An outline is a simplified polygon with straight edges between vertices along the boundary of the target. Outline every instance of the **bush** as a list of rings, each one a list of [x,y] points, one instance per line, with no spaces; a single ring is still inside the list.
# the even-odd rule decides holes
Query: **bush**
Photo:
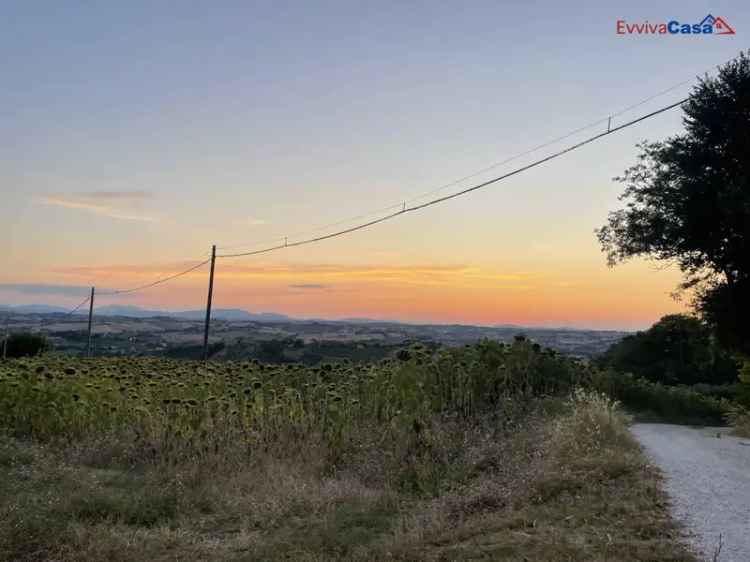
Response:
[[[670,385],[706,383],[716,385],[733,383],[737,381],[738,370],[737,363],[728,352],[718,347],[708,327],[696,318],[684,315],[669,315],[664,317],[646,331],[627,336],[609,348],[597,362],[602,366],[625,372],[629,372],[652,381]]]
[[[741,437],[750,438],[750,411],[740,406],[731,406],[725,416],[727,421],[732,428],[734,434]]]
[[[607,370],[597,372],[592,383],[594,387],[621,402],[624,406],[643,417],[654,417],[660,420],[678,423],[688,423],[704,425],[722,425],[725,421],[725,416],[730,404],[727,400],[714,398],[683,386],[669,386],[649,381],[630,374]]]
[[[0,350],[3,346],[7,346],[5,352],[7,357],[13,358],[37,356],[51,349],[51,345],[48,339],[43,334],[23,333],[9,335],[8,339],[0,341]]]
[[[566,414],[559,417],[554,426],[554,440],[559,454],[579,459],[584,456],[616,444],[620,445],[629,442],[630,438],[626,429],[629,418],[621,411],[620,403],[603,393],[578,387],[571,394],[565,401]]]

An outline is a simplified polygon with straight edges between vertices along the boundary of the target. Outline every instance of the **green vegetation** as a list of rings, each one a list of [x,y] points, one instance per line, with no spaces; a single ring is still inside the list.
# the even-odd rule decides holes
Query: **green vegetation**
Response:
[[[735,361],[728,352],[720,348],[712,338],[710,330],[698,318],[682,315],[670,315],[664,317],[646,331],[627,336],[612,346],[600,359],[598,363],[619,371],[632,373],[651,381],[671,385],[691,385],[702,383],[716,385],[736,383],[738,379],[738,369]]]
[[[661,142],[644,143],[638,164],[626,170],[620,180],[626,187],[622,198],[626,203],[626,208],[610,214],[608,223],[598,231],[598,236],[611,264],[636,256],[678,264],[684,276],[683,289],[695,289],[695,307],[726,348],[750,356],[750,241],[750,156],[748,146],[748,132],[750,128],[750,51],[718,69],[718,77],[702,79],[684,106],[686,132]]]
[[[189,359],[198,360],[203,358],[204,349],[202,344],[194,344],[190,345],[174,346],[166,350],[164,354],[166,357],[174,359]],[[225,343],[221,341],[210,343],[208,347],[208,357],[211,358],[225,349]]]
[[[631,374],[612,371],[604,371],[595,378],[597,388],[618,400],[642,420],[701,425],[723,425],[731,404],[727,399],[714,397],[690,387],[665,385],[636,377]]]
[[[642,418],[681,423],[708,424],[722,424],[728,421],[735,426],[742,418],[742,407],[750,404],[750,370],[718,345],[709,328],[697,318],[681,315],[670,315],[663,318],[646,331],[627,336],[613,346],[595,362],[599,367],[610,372],[604,377],[606,385],[597,387],[626,404]]]
[[[223,360],[234,360],[239,361],[253,359],[266,363],[278,364],[283,363],[302,363],[306,365],[317,365],[323,363],[339,363],[343,361],[362,362],[375,362],[385,359],[404,346],[404,342],[387,344],[371,340],[312,341],[306,342],[296,337],[281,337],[274,339],[247,341],[241,338],[227,346],[217,358]],[[422,344],[434,348],[435,344]]]
[[[734,405],[729,408],[726,417],[729,424],[732,428],[734,434],[741,437],[750,438],[750,411],[741,406]]]
[[[0,350],[4,350],[7,357],[13,358],[36,356],[51,350],[51,344],[44,335],[29,333],[17,333],[12,334],[0,341]]]
[[[655,473],[647,466],[625,428],[626,420],[616,402],[596,389],[613,386],[613,374],[542,349],[521,338],[510,345],[486,342],[464,348],[431,350],[417,345],[377,364],[272,365],[250,362],[199,363],[150,358],[85,360],[53,355],[8,361],[0,366],[0,560],[409,560],[528,560],[694,561],[679,543],[679,532],[669,520]]]
[[[740,371],[739,377],[740,381],[738,393],[738,403],[732,406],[729,410],[726,417],[728,422],[732,426],[734,433],[742,437],[750,438],[750,410],[747,409],[750,404],[750,361],[745,361]]]

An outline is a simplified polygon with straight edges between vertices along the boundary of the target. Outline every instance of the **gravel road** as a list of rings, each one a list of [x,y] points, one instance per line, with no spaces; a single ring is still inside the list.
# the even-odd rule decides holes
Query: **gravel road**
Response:
[[[672,500],[674,517],[685,525],[691,535],[690,545],[707,560],[712,560],[721,534],[722,546],[719,558],[721,562],[750,562],[750,440],[729,436],[727,428],[696,428],[666,424],[634,424],[632,431],[654,464],[662,470],[666,477],[666,491]]]

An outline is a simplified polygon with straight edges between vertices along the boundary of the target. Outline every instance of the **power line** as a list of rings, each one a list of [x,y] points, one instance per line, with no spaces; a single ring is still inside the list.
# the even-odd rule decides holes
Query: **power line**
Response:
[[[463,195],[495,183],[547,162],[568,153],[576,150],[599,139],[665,112],[676,107],[680,106],[689,100],[689,98],[685,98],[680,101],[661,108],[655,111],[630,121],[624,124],[595,135],[544,158],[500,176],[474,186],[440,198],[429,201],[423,204],[404,209],[404,212],[416,211]]]
[[[693,79],[688,79],[648,97],[638,102],[620,110],[607,117],[595,121],[527,150],[490,165],[476,172],[440,186],[411,199],[406,201],[408,204],[444,190],[445,189],[461,183],[466,180],[476,177],[491,170],[533,153],[574,136],[577,134],[604,123],[610,123],[613,118],[620,116],[653,100],[661,96],[671,92],[684,85],[693,81]]]
[[[301,231],[284,236],[266,239],[266,243],[275,242],[302,235],[329,229],[346,223],[362,219],[388,211],[396,209],[403,209],[404,203],[409,204],[420,200],[488,172],[492,170],[560,142],[596,126],[611,122],[611,120],[692,82],[695,78],[690,78],[682,81],[615,112],[608,116],[597,120],[557,137],[487,166],[475,172],[444,184],[415,196],[400,203],[381,208],[324,225]],[[247,242],[217,247],[222,250],[246,247],[251,244]]]
[[[335,222],[322,225],[290,234],[286,236],[278,236],[274,238],[266,238],[264,243],[274,242],[291,238],[305,234],[326,230],[339,225],[358,220],[387,211],[403,207],[403,202],[389,206],[380,208],[369,212],[339,220]],[[247,247],[250,243],[242,243],[225,246],[217,246],[217,249],[227,250],[237,248]]]
[[[128,289],[111,291],[109,292],[100,293],[101,296],[113,296],[132,293],[147,289],[167,282],[187,274],[205,265],[211,261],[209,258],[179,273],[158,279],[150,283],[136,287]]]
[[[685,98],[678,102],[669,105],[601,133],[595,135],[548,156],[489,180],[457,192],[431,200],[421,204],[407,207],[405,202],[401,209],[387,215],[349,228],[325,235],[295,242],[281,244],[266,248],[247,252],[228,254],[217,254],[218,258],[231,258],[249,256],[272,252],[285,248],[306,245],[337,237],[370,227],[410,212],[414,212],[464,195],[488,186],[523,172],[576,150],[595,141],[679,106],[686,102],[690,98]]]
[[[416,211],[463,195],[482,188],[527,170],[582,147],[601,138],[680,105],[688,99],[670,105],[614,128],[610,128],[611,120],[690,82],[694,79],[688,79],[656,93],[638,102],[596,121],[486,167],[476,172],[440,186],[399,204],[384,207],[374,211],[297,233],[291,236],[296,236],[310,232],[315,232],[378,214],[385,211],[398,210],[381,217],[348,228],[324,235],[289,243],[288,236],[283,238],[283,243],[264,248],[245,252],[216,254],[216,257],[225,258],[248,256],[271,252],[285,248],[306,245],[351,233],[386,221],[406,213]],[[609,122],[607,131],[593,136],[544,158],[505,174],[452,194],[434,199],[418,205],[407,205],[508,163],[564,140],[604,122]],[[210,262],[210,257],[179,273],[158,279],[152,282],[133,288],[100,293],[104,296],[114,296],[138,292],[170,281],[190,273]],[[72,314],[89,301],[89,297],[67,314]],[[226,250],[241,245],[219,247]],[[281,240],[280,236],[273,240]]]
[[[70,311],[65,314],[67,315],[71,315],[81,308],[83,306],[89,302],[91,296],[87,296],[84,301],[83,301]]]

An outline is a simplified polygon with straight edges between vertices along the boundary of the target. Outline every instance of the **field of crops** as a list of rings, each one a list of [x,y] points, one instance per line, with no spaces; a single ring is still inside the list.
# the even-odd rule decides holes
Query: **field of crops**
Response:
[[[431,350],[417,344],[375,364],[267,365],[256,362],[200,362],[145,358],[100,358],[89,360],[51,354],[0,363],[0,560],[360,560],[455,560],[483,558],[486,552],[509,553],[507,559],[557,560],[561,548],[571,560],[677,560],[692,561],[672,539],[653,545],[641,529],[646,522],[657,532],[672,533],[655,479],[629,438],[616,402],[596,390],[612,383],[597,369],[520,339],[510,345],[488,342],[462,348]],[[467,537],[495,537],[481,547]]]
[[[90,361],[63,356],[21,359],[0,365],[0,426],[16,435],[45,439],[61,435],[71,437],[129,427],[142,428],[168,427],[191,439],[233,427],[249,439],[268,438],[283,427],[303,431],[317,430],[337,436],[349,425],[363,419],[390,422],[422,423],[435,414],[449,414],[467,418],[496,405],[512,407],[517,397],[560,394],[585,381],[586,370],[551,352],[544,352],[525,341],[512,346],[488,342],[468,349],[445,349],[434,355],[420,346],[401,351],[396,358],[376,364],[325,364],[311,368],[299,364],[265,365],[254,362],[199,363],[147,358],[138,359],[102,358]]]

